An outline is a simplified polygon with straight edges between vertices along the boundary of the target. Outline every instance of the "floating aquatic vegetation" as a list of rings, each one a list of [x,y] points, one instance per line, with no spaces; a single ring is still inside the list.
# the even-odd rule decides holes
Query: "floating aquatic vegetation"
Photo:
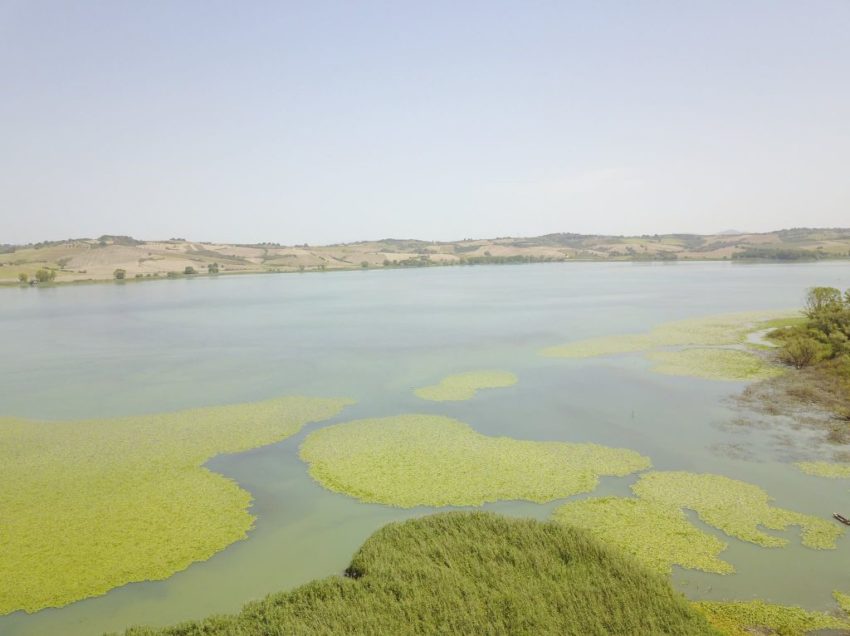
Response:
[[[775,530],[783,530],[790,526],[799,526],[802,531],[802,541],[805,546],[816,549],[835,549],[835,541],[843,532],[837,525],[828,520],[772,506],[770,496],[758,486],[719,475],[671,471],[667,472],[652,472],[644,475],[632,486],[632,490],[641,498],[663,506],[694,510],[702,521],[721,530],[731,536],[766,547],[779,547],[787,544],[787,540],[773,536],[759,530],[759,526]]]
[[[608,336],[576,341],[562,345],[548,348],[542,351],[543,355],[555,357],[591,357],[650,350],[655,348],[669,346],[714,346],[739,344],[745,341],[747,333],[769,326],[775,326],[793,318],[796,314],[788,312],[764,311],[762,312],[747,312],[695,318],[664,323],[645,333]]]
[[[801,471],[809,475],[835,479],[846,479],[850,478],[850,463],[843,463],[820,461],[812,462],[800,462],[793,464]]]
[[[415,390],[415,394],[422,399],[437,401],[459,401],[471,399],[479,389],[500,388],[516,384],[518,378],[513,373],[502,371],[475,371],[466,373],[447,376],[441,380],[439,384],[423,387]]]
[[[644,351],[652,348],[656,345],[648,334],[623,334],[586,339],[544,349],[541,353],[545,356],[550,357],[585,358]]]
[[[821,612],[814,612],[795,607],[775,605],[758,600],[742,602],[694,602],[693,606],[705,614],[711,624],[723,633],[732,636],[751,636],[755,634],[775,634],[783,636],[802,636],[815,630],[836,629],[845,629],[850,627],[850,623],[844,618]]]
[[[729,380],[738,381],[763,379],[780,375],[784,372],[781,368],[768,364],[758,355],[739,350],[716,348],[691,348],[675,351],[657,351],[648,353],[647,358],[654,362],[652,369],[657,372],[670,375],[684,375],[716,380]]]
[[[326,488],[361,500],[403,507],[480,505],[486,502],[521,499],[540,503],[594,490],[600,475],[622,476],[650,467],[650,460],[633,451],[583,443],[523,441],[505,437],[492,437],[480,434],[464,423],[442,416],[413,414],[376,419],[366,419],[325,427],[310,434],[301,446],[300,455],[310,466],[310,475]]]
[[[670,574],[673,565],[715,573],[725,574],[735,571],[732,565],[717,557],[728,545],[718,538],[695,527],[681,510],[643,499],[615,497],[603,497],[570,502],[556,509],[553,516],[556,521],[586,529],[604,544],[614,546],[632,555],[649,569],[662,574]]]
[[[305,423],[332,417],[348,404],[348,400],[290,397],[256,403],[204,408],[146,416],[66,422],[45,422],[0,417],[0,581],[0,615],[22,609],[30,613],[48,607],[58,607],[83,598],[99,595],[128,582],[163,579],[199,560],[204,560],[246,535],[254,520],[247,510],[252,496],[232,481],[201,466],[214,455],[245,450],[279,441],[298,432]]]
[[[846,594],[839,591],[833,591],[833,596],[841,609],[846,613],[850,613],[850,594]]]

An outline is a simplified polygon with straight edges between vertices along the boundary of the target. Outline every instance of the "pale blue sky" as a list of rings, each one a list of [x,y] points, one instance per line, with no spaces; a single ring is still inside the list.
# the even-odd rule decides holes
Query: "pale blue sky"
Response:
[[[570,232],[599,233],[711,232],[731,228],[759,231],[795,226],[850,226],[850,0],[767,1],[405,2],[68,1],[0,0],[0,244],[112,233],[140,237],[249,242],[322,243],[386,237],[436,239]]]

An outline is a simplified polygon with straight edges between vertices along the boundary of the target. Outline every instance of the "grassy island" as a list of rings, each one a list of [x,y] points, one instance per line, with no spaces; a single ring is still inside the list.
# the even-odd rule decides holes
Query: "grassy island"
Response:
[[[183,636],[323,634],[557,634],[580,636],[634,635],[638,634],[706,636],[719,634],[703,615],[671,588],[665,578],[648,572],[628,558],[608,548],[580,530],[532,520],[510,519],[491,514],[454,512],[391,524],[376,532],[355,555],[345,575],[327,578],[246,606],[238,615],[220,616],[163,629],[131,628],[126,636]]]

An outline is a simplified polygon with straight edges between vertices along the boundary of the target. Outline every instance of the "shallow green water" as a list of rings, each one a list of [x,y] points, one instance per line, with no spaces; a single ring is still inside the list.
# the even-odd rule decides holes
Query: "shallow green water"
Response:
[[[416,412],[444,414],[465,421],[481,433],[537,440],[588,441],[631,448],[651,457],[657,469],[715,472],[755,483],[775,497],[778,506],[823,516],[850,508],[850,482],[806,476],[786,463],[799,455],[767,432],[726,425],[738,415],[728,401],[744,384],[658,375],[640,355],[568,361],[537,356],[538,349],[580,338],[645,330],[660,322],[715,313],[799,307],[806,288],[813,285],[850,286],[849,263],[745,265],[726,263],[632,264],[628,263],[558,264],[253,276],[115,285],[0,290],[0,415],[62,419],[145,413],[298,394],[350,397],[359,401],[333,421]],[[234,478],[254,495],[257,524],[249,538],[167,580],[133,584],[61,609],[0,617],[0,634],[95,634],[140,623],[163,624],[237,609],[246,601],[342,570],[362,540],[387,521],[428,513],[432,509],[400,510],[360,503],[314,485],[296,454],[299,443],[318,424],[277,445],[212,460],[209,467]],[[819,609],[831,608],[831,589],[850,590],[850,537],[841,537],[837,551],[816,552],[802,547],[793,531],[789,548],[767,549],[726,537],[697,521],[699,526],[724,538],[731,546],[720,557],[733,563],[738,574],[723,576],[676,570],[674,583],[692,598],[761,598]],[[467,402],[425,403],[411,391],[448,375],[482,368],[506,369],[519,375],[516,386],[483,392]],[[546,518],[556,505],[506,502],[485,507],[505,513]],[[628,494],[633,478],[604,478],[596,494]],[[789,431],[789,443],[806,444],[808,433]]]

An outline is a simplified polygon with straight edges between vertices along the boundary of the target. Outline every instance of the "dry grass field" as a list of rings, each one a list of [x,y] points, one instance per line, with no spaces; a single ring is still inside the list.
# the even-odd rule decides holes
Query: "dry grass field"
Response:
[[[21,273],[31,280],[40,268],[55,272],[55,282],[103,281],[114,279],[116,270],[123,270],[126,280],[183,276],[194,269],[195,275],[205,275],[217,267],[219,274],[271,272],[321,271],[346,269],[587,260],[615,260],[638,261],[762,259],[797,260],[850,257],[850,229],[793,229],[761,234],[688,235],[684,234],[629,237],[564,234],[552,234],[529,238],[504,238],[437,242],[391,239],[322,246],[266,244],[245,245],[196,242],[182,239],[143,241],[121,236],[104,236],[97,239],[73,239],[25,245],[0,245],[0,284],[18,284]]]

